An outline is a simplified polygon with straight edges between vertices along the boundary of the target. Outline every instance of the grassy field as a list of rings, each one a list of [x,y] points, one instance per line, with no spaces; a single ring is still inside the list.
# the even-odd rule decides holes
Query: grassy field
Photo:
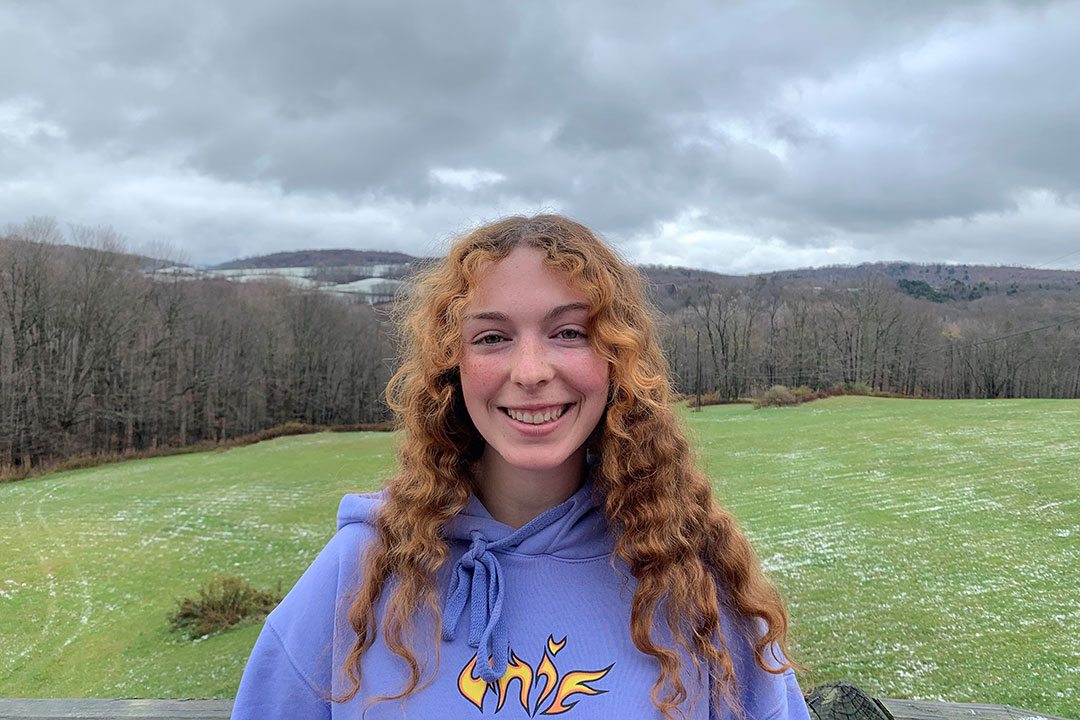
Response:
[[[1003,703],[1080,719],[1080,401],[906,401],[848,397],[791,408],[753,411],[747,406],[714,406],[687,416],[704,464],[722,501],[734,509],[790,603],[795,653],[819,682],[846,678],[881,696]],[[333,514],[342,491],[375,489],[393,468],[393,436],[359,433],[288,437],[225,452],[152,459],[0,485],[0,696],[230,697],[259,628],[252,625],[190,643],[167,632],[165,618],[177,599],[217,572],[241,574],[259,587],[290,586],[333,532]]]

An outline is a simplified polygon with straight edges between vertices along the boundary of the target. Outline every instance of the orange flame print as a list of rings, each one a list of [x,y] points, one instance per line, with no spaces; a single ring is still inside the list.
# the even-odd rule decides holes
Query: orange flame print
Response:
[[[607,692],[606,690],[600,690],[590,687],[587,683],[596,681],[604,677],[610,670],[613,664],[600,671],[590,672],[575,671],[569,673],[563,677],[553,703],[541,714],[548,715],[561,714],[573,708],[578,702],[565,703],[566,699],[571,695],[579,693],[587,695],[595,695]]]
[[[520,681],[520,702],[525,711],[529,712],[528,699],[532,687],[533,675],[533,670],[528,664],[521,662],[511,649],[507,672],[498,680],[498,699],[495,712],[500,711],[505,701],[510,682],[516,679]]]
[[[608,691],[595,688],[590,685],[606,676],[615,663],[599,671],[570,671],[561,677],[552,660],[566,644],[566,637],[556,643],[552,634],[548,639],[542,659],[536,669],[524,662],[511,650],[506,673],[496,682],[488,683],[474,675],[478,657],[474,655],[458,676],[458,691],[482,713],[484,700],[490,688],[497,696],[495,712],[500,712],[510,692],[510,685],[515,679],[520,683],[518,699],[522,707],[530,716],[563,714],[573,708],[581,699],[567,703],[569,697],[576,694],[587,696],[602,694]],[[529,699],[534,690],[539,693],[530,713]],[[550,697],[550,702],[544,710],[539,710]]]
[[[537,700],[533,710],[534,715],[539,707],[551,694],[555,689],[558,679],[558,674],[556,669],[547,654],[545,654],[536,672],[536,681],[538,685],[541,678],[545,679],[544,689]]]
[[[483,699],[490,685],[480,678],[474,677],[473,672],[475,668],[477,658],[475,654],[459,675],[458,680],[458,687],[461,694],[483,712]]]

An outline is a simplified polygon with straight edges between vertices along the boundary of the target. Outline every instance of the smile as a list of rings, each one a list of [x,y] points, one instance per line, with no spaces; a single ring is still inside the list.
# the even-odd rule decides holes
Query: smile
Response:
[[[510,408],[501,408],[505,414],[513,419],[524,423],[537,425],[557,420],[571,405],[572,404],[561,405],[527,411]]]

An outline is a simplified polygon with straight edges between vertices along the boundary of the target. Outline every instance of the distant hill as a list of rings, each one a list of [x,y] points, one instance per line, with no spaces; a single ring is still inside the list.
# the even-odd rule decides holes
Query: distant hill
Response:
[[[733,282],[746,281],[748,276],[728,275],[700,269],[696,269],[674,266],[644,265],[637,268],[645,274],[651,283],[658,285],[674,284],[679,285],[689,285],[712,282]]]
[[[333,249],[281,252],[229,261],[212,267],[214,270],[301,267],[343,267],[361,265],[387,265],[410,264],[418,258],[403,253],[371,250]]]
[[[1080,270],[1060,270],[1020,267],[1013,266],[926,264],[902,262],[879,262],[848,266],[841,265],[778,271],[759,274],[765,277],[775,276],[784,279],[814,280],[831,283],[860,279],[875,276],[884,276],[898,280],[925,281],[932,285],[950,282],[954,280],[972,283],[984,282],[1004,286],[1014,283],[1026,286],[1042,284],[1044,288],[1075,286],[1080,280]]]
[[[986,295],[1001,293],[1010,294],[1043,290],[1070,291],[1080,288],[1080,271],[1017,267],[1013,266],[926,264],[902,262],[881,262],[847,266],[830,266],[763,273],[755,276],[790,284],[821,286],[850,284],[854,285],[872,278],[884,279],[909,295],[937,302],[956,300],[973,300]]]
[[[847,266],[841,265],[778,271],[746,275],[728,275],[705,270],[673,266],[645,265],[639,268],[661,297],[675,296],[682,291],[705,285],[748,286],[764,282],[779,283],[785,286],[854,286],[876,278],[913,297],[938,302],[968,301],[991,295],[1038,291],[1065,291],[1080,290],[1080,271],[985,265],[951,265],[938,263],[881,262]],[[401,277],[432,260],[402,253],[372,250],[325,249],[283,252],[234,260],[216,266],[210,271],[265,270],[294,274],[305,268],[311,268],[310,277],[335,282],[354,281],[366,275],[363,269],[381,267],[380,271],[370,273],[385,277]],[[337,277],[331,269],[353,268],[357,271],[347,277]]]
[[[93,258],[105,257],[126,267],[148,273],[166,268],[187,268],[185,264],[170,260],[166,260],[133,253],[61,243],[51,245],[55,252],[57,257],[73,261],[89,263]],[[14,236],[6,236],[0,235],[0,246],[9,245],[13,247],[22,246],[31,246],[37,243]]]

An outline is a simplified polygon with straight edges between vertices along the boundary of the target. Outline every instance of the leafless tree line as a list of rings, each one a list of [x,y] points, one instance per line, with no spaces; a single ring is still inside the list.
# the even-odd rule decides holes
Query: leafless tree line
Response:
[[[1040,397],[1080,398],[1080,292],[1053,291],[991,295],[974,302],[935,303],[903,294],[890,278],[870,276],[855,286],[810,287],[804,284],[783,285],[777,278],[758,278],[756,283],[739,282],[702,284],[659,298],[665,313],[664,344],[681,392],[717,393],[722,401],[756,394],[775,384],[827,389],[839,384],[860,385],[883,392],[947,398]]]
[[[66,457],[219,441],[293,421],[332,426],[386,419],[382,391],[392,369],[393,346],[378,315],[371,307],[281,284],[178,279],[165,272],[148,272],[142,260],[122,252],[121,241],[110,230],[75,228],[63,233],[51,220],[33,220],[0,234],[0,470]],[[680,392],[716,394],[721,401],[756,395],[775,384],[822,389],[845,383],[900,394],[942,397],[1080,397],[1080,292],[1057,291],[991,295],[974,302],[933,303],[904,295],[888,277],[867,277],[856,286],[813,287],[772,277],[658,287],[664,345]]]
[[[0,469],[78,455],[150,449],[162,445],[182,446],[203,440],[218,441],[292,421],[329,425],[377,421],[387,417],[381,394],[389,373],[392,350],[374,310],[364,304],[352,305],[329,295],[296,291],[284,284],[175,279],[163,273],[147,273],[137,258],[122,253],[119,239],[110,230],[75,228],[64,234],[52,220],[31,220],[0,237]]]

